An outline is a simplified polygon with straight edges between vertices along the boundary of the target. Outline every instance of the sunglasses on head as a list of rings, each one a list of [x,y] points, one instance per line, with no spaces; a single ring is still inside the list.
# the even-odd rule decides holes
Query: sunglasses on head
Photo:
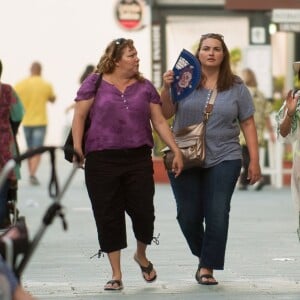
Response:
[[[114,42],[115,46],[113,51],[112,54],[112,58],[115,58],[116,56],[117,51],[118,47],[122,45],[126,40],[125,38],[117,38],[119,39],[115,39]]]
[[[120,45],[124,43],[126,40],[125,38],[119,38],[115,40],[114,41],[116,45]]]
[[[224,36],[220,34],[216,33],[209,33],[201,35],[201,39],[206,38],[221,38],[223,41],[224,37]]]

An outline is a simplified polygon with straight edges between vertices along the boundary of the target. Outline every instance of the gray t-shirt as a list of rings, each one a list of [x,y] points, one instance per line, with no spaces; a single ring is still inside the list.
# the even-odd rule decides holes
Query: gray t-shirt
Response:
[[[242,158],[239,140],[240,129],[239,122],[245,120],[254,114],[255,109],[252,98],[246,86],[242,83],[236,83],[231,89],[222,92],[218,92],[215,102],[214,107],[207,124],[206,135],[206,158],[204,167],[210,167],[226,160],[233,160]],[[179,102],[173,126],[175,132],[182,128],[193,124],[200,123],[203,119],[203,113],[205,105],[207,101],[209,90],[202,88],[203,89],[193,91],[189,96]]]

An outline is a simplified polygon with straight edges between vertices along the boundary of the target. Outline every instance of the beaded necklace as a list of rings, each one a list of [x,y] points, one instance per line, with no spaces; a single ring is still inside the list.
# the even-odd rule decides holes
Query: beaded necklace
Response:
[[[208,92],[206,100],[205,107],[206,107],[209,102],[210,99],[213,91],[213,89],[209,89]]]

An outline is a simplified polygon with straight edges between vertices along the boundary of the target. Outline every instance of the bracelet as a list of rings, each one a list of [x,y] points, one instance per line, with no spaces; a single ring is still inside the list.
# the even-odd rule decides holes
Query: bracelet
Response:
[[[287,111],[287,115],[289,118],[293,118],[294,114],[292,115],[290,115]]]

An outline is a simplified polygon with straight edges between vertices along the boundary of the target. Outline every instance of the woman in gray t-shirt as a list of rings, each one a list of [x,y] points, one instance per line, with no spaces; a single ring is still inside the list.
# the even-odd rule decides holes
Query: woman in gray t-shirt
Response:
[[[164,73],[163,77],[164,85],[161,92],[162,107],[165,118],[169,118],[175,115],[173,129],[176,131],[186,126],[201,122],[203,118],[203,113],[205,106],[214,88],[218,91],[212,113],[207,123],[206,142],[207,153],[204,166],[188,169],[182,172],[181,176],[175,178],[173,173],[169,171],[169,176],[177,207],[177,218],[182,231],[193,254],[198,257],[199,263],[195,277],[199,284],[214,285],[218,283],[213,276],[213,269],[222,270],[224,267],[225,251],[227,239],[231,198],[241,170],[241,147],[239,141],[240,127],[244,133],[250,156],[250,161],[248,173],[249,183],[253,184],[260,179],[261,175],[259,163],[257,135],[253,116],[254,112],[254,106],[250,93],[240,78],[233,74],[230,67],[230,54],[221,34],[207,34],[201,36],[199,45],[195,55],[201,63],[201,78],[198,86],[190,95],[176,103],[173,102],[170,91],[171,84],[174,79],[174,72],[170,70]]]

